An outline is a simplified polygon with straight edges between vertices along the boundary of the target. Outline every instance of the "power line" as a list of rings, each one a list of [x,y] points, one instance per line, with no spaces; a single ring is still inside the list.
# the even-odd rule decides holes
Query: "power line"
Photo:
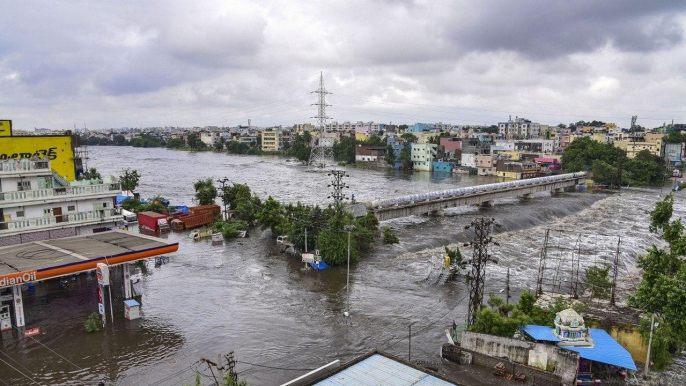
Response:
[[[33,382],[34,384],[41,385],[41,384],[32,378],[28,376],[24,373],[13,366],[7,362],[0,358],[0,361],[4,363],[19,373],[27,379]]]

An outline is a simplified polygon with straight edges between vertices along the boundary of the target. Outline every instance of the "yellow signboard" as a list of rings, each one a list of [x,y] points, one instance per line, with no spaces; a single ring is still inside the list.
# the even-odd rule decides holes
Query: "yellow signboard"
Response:
[[[53,136],[0,136],[0,161],[11,159],[31,158],[35,156],[41,158],[45,157],[51,161],[51,169],[69,181],[74,181],[76,177],[74,154],[74,149],[72,145],[72,137],[69,135],[55,135]]]
[[[10,120],[0,120],[0,137],[6,137],[11,136],[12,132],[12,121]]]

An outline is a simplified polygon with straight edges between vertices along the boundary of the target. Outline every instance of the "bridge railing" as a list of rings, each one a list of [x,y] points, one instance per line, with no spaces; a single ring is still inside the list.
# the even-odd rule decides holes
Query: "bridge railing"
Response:
[[[579,179],[584,177],[587,174],[583,172],[578,172],[553,176],[541,177],[522,180],[503,182],[467,187],[453,189],[449,190],[432,192],[371,201],[365,203],[368,209],[379,209],[387,207],[394,207],[419,202],[429,201],[439,199],[447,199],[461,196],[500,190],[551,184]]]

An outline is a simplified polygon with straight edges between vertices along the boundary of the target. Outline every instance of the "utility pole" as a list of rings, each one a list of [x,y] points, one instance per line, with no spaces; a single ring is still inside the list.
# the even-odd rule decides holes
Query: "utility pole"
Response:
[[[412,324],[409,324],[408,327],[408,361],[411,361],[411,328]]]
[[[621,236],[619,236],[617,246],[616,252],[613,264],[612,282],[611,291],[611,295],[610,304],[615,306],[616,298],[616,288],[618,273],[618,269],[619,261],[621,246]]]
[[[509,305],[510,293],[510,269],[508,266],[507,270],[506,283],[506,305]]]
[[[217,181],[220,185],[221,183],[220,190],[222,193],[222,201],[224,208],[224,213],[222,216],[222,220],[227,220],[224,217],[228,211],[228,207],[229,203],[226,196],[227,196],[227,192],[228,188],[227,184],[230,180],[226,177],[219,179],[217,179]]]
[[[326,104],[326,95],[331,93],[324,88],[323,73],[320,72],[320,79],[319,88],[311,92],[318,94],[318,102],[312,105],[318,107],[318,114],[312,118],[317,119],[317,130],[319,134],[319,140],[317,146],[311,149],[309,163],[310,167],[316,166],[319,167],[324,167],[327,163],[333,163],[332,151],[331,147],[324,146],[324,136],[326,125],[326,120],[331,118],[326,115],[326,107],[331,105]]]
[[[472,266],[470,280],[470,299],[467,318],[467,327],[473,325],[476,316],[476,312],[480,310],[482,305],[486,271],[485,268],[488,261],[493,262],[497,264],[497,260],[488,254],[488,244],[494,241],[490,235],[495,222],[494,218],[488,219],[481,218],[474,221],[464,229],[474,228],[474,239],[472,243],[468,244],[473,246]]]
[[[649,338],[648,347],[646,357],[644,372],[644,376],[648,376],[649,372],[650,357],[652,341],[653,337],[653,333],[655,324],[654,320],[656,315],[652,314],[651,321],[651,326]]]
[[[340,204],[344,200],[349,199],[345,194],[344,189],[350,188],[343,180],[344,177],[350,177],[345,171],[341,170],[333,170],[326,175],[333,176],[333,180],[328,187],[333,187],[333,191],[331,195],[326,198],[333,198],[335,204]]]
[[[350,259],[351,237],[351,232],[356,229],[354,225],[345,225],[344,230],[348,232],[348,243],[347,260],[346,291],[347,299],[346,310],[344,314],[346,318],[350,315],[349,310],[350,312],[350,296],[349,281]]]
[[[544,242],[539,263],[539,267],[537,281],[536,296],[542,295],[543,291],[543,283],[544,275],[546,267],[547,251],[550,229],[546,229]]]

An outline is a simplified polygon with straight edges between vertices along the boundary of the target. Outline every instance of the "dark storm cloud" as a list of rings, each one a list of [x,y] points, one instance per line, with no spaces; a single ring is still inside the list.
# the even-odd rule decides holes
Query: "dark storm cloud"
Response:
[[[684,32],[675,15],[683,13],[686,8],[686,1],[625,1],[621,0],[607,1],[586,0],[582,1],[508,1],[480,2],[475,6],[455,7],[454,12],[456,23],[450,23],[446,28],[446,33],[458,46],[467,51],[496,51],[501,50],[518,52],[531,58],[547,58],[567,55],[579,52],[590,52],[608,44],[622,51],[647,52],[669,48],[681,43],[684,38]]]

